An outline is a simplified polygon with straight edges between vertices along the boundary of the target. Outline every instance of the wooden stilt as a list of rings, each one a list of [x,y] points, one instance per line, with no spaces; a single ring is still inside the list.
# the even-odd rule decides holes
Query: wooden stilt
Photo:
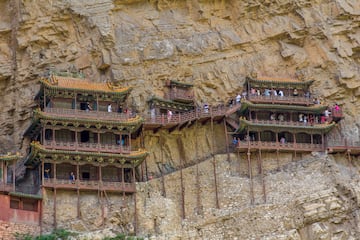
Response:
[[[78,187],[77,190],[77,218],[80,218],[80,191]]]
[[[195,182],[196,190],[196,202],[197,206],[196,210],[198,215],[201,215],[202,213],[201,199],[200,188],[200,184],[199,167],[199,160],[198,145],[198,141],[197,134],[195,134],[195,148],[196,166],[196,174],[195,178],[196,184]],[[198,123],[197,121],[195,127],[198,133],[199,130],[198,127]]]
[[[216,165],[215,151],[214,149],[215,141],[214,130],[213,117],[211,117],[211,126],[212,142],[211,146],[212,150],[213,160],[213,168],[214,180],[215,194],[216,208],[220,209],[218,194],[217,178]]]
[[[276,150],[277,162],[277,169],[280,170],[279,157],[279,149]]]
[[[264,203],[266,203],[266,191],[265,182],[263,168],[263,162],[261,153],[261,149],[259,149],[259,153],[260,167],[260,171],[262,184],[263,196]]]
[[[181,155],[180,156],[180,184],[181,190],[180,188],[181,194],[181,213],[182,219],[185,219],[185,198],[184,194],[185,194],[183,178],[183,167],[184,169],[183,159]],[[177,139],[180,151],[181,149],[182,151],[181,145],[181,141],[179,136]]]
[[[225,118],[223,119],[224,129],[226,143],[227,159],[227,161],[230,161],[229,145],[229,141],[228,136],[226,124],[226,120]]]
[[[254,204],[254,198],[253,183],[252,172],[251,159],[251,155],[250,150],[249,148],[247,153],[248,165],[248,173],[250,184],[250,200],[251,204]]]
[[[240,177],[241,173],[241,162],[240,153],[238,149],[237,153],[238,163],[238,171],[237,171]]]
[[[161,175],[162,193],[162,196],[165,197],[166,197],[166,193],[164,177],[163,169],[164,169],[163,148],[163,142],[161,140],[161,136],[159,136],[159,140],[161,152],[161,165],[160,169]]]
[[[101,208],[101,212],[102,226],[106,225],[105,224],[105,211],[103,201],[103,191],[100,191],[100,200]]]

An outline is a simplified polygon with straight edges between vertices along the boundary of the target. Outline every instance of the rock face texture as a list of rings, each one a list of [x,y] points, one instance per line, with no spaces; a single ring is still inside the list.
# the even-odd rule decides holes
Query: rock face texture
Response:
[[[39,89],[38,79],[48,69],[81,71],[89,78],[97,82],[112,81],[135,87],[127,103],[142,113],[148,112],[147,100],[153,95],[164,96],[164,80],[173,79],[194,84],[194,88],[197,104],[225,102],[242,90],[245,77],[253,72],[263,76],[284,77],[296,77],[307,80],[313,79],[312,92],[328,104],[338,103],[346,115],[332,137],[345,137],[353,142],[359,141],[360,81],[360,2],[356,0],[215,0],[211,1],[197,0],[41,0],[35,1],[5,0],[0,2],[0,88],[2,95],[0,118],[0,148],[3,152],[16,151],[26,154],[28,143],[22,136],[31,122],[32,110],[36,105],[34,98]],[[359,239],[359,164],[349,165],[339,156],[314,155],[291,161],[291,156],[283,156],[278,167],[270,154],[264,164],[267,200],[265,205],[261,196],[262,186],[255,184],[255,205],[249,205],[249,185],[245,163],[219,155],[212,159],[212,153],[224,152],[225,144],[224,126],[216,123],[214,129],[215,141],[209,125],[193,127],[180,132],[145,133],[145,145],[151,151],[147,163],[149,171],[157,177],[161,171],[171,172],[185,162],[190,166],[185,172],[185,201],[180,198],[179,171],[165,176],[162,184],[159,178],[139,185],[138,204],[138,232],[143,235],[153,235],[161,239]],[[214,200],[213,161],[217,162],[219,192],[218,203]],[[98,213],[88,216],[87,224],[96,223]],[[70,215],[59,217],[65,222],[74,217]],[[64,203],[71,198],[64,193]],[[84,230],[91,231],[88,225],[82,225]],[[83,196],[91,202],[96,202],[91,197]]]

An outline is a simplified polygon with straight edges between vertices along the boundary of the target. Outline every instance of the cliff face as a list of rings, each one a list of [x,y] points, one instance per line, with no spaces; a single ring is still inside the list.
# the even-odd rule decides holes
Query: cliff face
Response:
[[[35,1],[5,0],[0,3],[1,12],[0,21],[0,87],[2,95],[0,118],[0,148],[4,151],[21,151],[24,155],[28,144],[21,136],[30,124],[32,108],[36,105],[34,97],[39,89],[38,78],[49,68],[64,70],[81,70],[87,77],[96,81],[113,81],[134,88],[128,103],[142,113],[148,110],[146,100],[153,95],[163,96],[165,79],[175,79],[193,84],[198,105],[204,102],[214,104],[224,102],[242,90],[245,77],[253,72],[265,76],[284,77],[288,76],[315,80],[311,91],[329,104],[338,103],[344,111],[345,117],[335,134],[340,134],[354,141],[359,141],[360,83],[359,79],[360,43],[360,2],[356,0],[245,0],[215,0],[211,1],[195,0],[152,0],[148,1],[140,0],[41,0]],[[153,149],[148,162],[150,172],[158,173],[158,159],[170,166],[177,166],[181,157],[193,162],[196,157],[205,157],[211,150],[211,140],[206,126],[198,132],[193,129],[184,130],[182,139],[178,141],[173,134],[162,133],[145,135],[147,146]],[[215,131],[220,138],[216,143],[223,142],[222,126],[216,126]],[[158,234],[166,234],[167,229],[159,229],[159,218],[156,224]],[[314,226],[313,231],[323,231],[324,225]],[[218,227],[219,222],[214,219],[213,226]],[[152,228],[143,226],[143,233]],[[300,201],[299,208],[308,206]],[[241,213],[251,216],[250,210]],[[259,214],[270,210],[265,207]],[[200,135],[202,140],[196,140],[196,135]],[[158,149],[165,153],[160,157]],[[240,217],[230,216],[234,220]],[[186,150],[179,152],[180,147]],[[224,224],[225,220],[217,219]]]

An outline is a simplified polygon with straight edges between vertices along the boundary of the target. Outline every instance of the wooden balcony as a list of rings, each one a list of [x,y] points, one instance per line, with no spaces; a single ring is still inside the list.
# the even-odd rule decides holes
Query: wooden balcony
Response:
[[[65,179],[56,179],[50,178],[52,179],[44,179],[44,182],[43,187],[48,188],[64,189],[77,190],[77,189],[82,190],[87,190],[91,191],[98,190],[103,190],[113,192],[125,192],[132,193],[136,192],[136,188],[135,183],[119,182],[112,182],[92,180],[87,181],[85,180],[77,180],[73,182],[73,181]]]
[[[330,139],[328,142],[328,146],[327,149],[329,153],[348,153],[352,155],[360,155],[360,142],[356,142],[348,141],[347,139],[339,140],[334,140]]]
[[[12,183],[6,183],[0,182],[0,192],[10,192],[15,191],[14,186],[14,184]]]
[[[194,121],[198,121],[203,123],[211,119],[216,121],[235,112],[241,108],[241,104],[239,103],[228,107],[222,106],[214,106],[216,107],[209,106],[209,108],[199,108],[195,110],[189,111],[183,113],[173,114],[169,119],[165,114],[157,115],[153,115],[149,114],[144,116],[145,122],[145,128],[148,129],[161,128],[159,127],[166,128],[170,128],[183,125]]]
[[[251,95],[251,93],[248,97],[248,100],[254,103],[262,103],[281,104],[300,105],[306,105],[306,106],[314,104],[312,98],[297,96],[282,96],[284,97],[278,96],[269,95],[271,96],[254,95]]]
[[[88,152],[93,152],[112,153],[131,154],[132,150],[129,146],[115,145],[114,143],[113,145],[109,144],[85,143],[67,142],[54,141],[48,140],[43,141],[43,145],[46,149],[57,150],[81,151]],[[134,148],[133,151],[137,151]]]
[[[322,144],[300,143],[295,143],[291,142],[285,143],[276,142],[254,141],[240,141],[237,145],[236,147],[239,152],[247,152],[248,150],[253,151],[261,149],[261,150],[268,151],[282,151],[287,152],[291,151],[302,152],[323,151],[324,151],[323,146]]]
[[[45,108],[43,111],[49,115],[56,117],[62,117],[75,118],[88,119],[99,120],[97,119],[105,120],[125,122],[137,121],[138,117],[133,114],[127,113],[110,112],[98,111],[88,111],[75,109],[53,108]]]

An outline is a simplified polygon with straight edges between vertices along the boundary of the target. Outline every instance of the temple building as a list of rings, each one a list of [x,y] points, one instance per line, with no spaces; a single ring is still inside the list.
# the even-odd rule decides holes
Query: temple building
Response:
[[[86,79],[58,76],[53,74],[46,78],[41,79],[41,89],[37,97],[39,101],[39,108],[34,111],[33,122],[25,134],[32,139],[30,152],[26,160],[26,164],[29,169],[39,169],[41,182],[42,195],[49,195],[48,190],[53,194],[54,227],[57,227],[56,210],[56,197],[57,191],[69,191],[75,193],[77,197],[77,217],[80,218],[80,210],[81,206],[80,196],[82,191],[94,192],[102,198],[110,193],[116,194],[120,193],[124,198],[126,194],[132,194],[136,192],[135,182],[140,180],[143,175],[141,165],[148,154],[146,150],[142,148],[142,143],[138,134],[144,121],[141,117],[126,110],[126,100],[132,88],[118,86],[108,83],[97,83]]]

